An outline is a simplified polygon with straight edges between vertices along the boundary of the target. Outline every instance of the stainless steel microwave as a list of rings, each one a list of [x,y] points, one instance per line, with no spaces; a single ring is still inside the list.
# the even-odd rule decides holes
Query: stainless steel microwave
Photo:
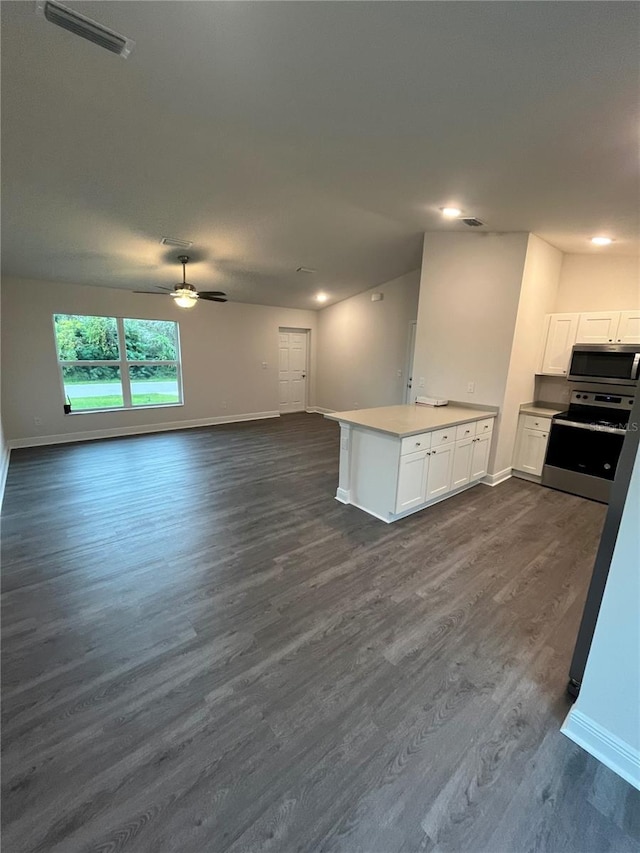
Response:
[[[638,381],[640,370],[640,344],[632,345],[595,345],[584,344],[573,346],[568,377],[569,381],[588,382],[635,386]]]

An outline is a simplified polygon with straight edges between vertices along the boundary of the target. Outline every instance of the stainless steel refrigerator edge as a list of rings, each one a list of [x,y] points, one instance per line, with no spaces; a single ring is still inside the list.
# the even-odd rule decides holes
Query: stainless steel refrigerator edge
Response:
[[[576,698],[579,692],[588,656],[618,534],[621,518],[640,441],[640,393],[635,399],[611,490],[609,504],[597,553],[569,673],[568,693]]]

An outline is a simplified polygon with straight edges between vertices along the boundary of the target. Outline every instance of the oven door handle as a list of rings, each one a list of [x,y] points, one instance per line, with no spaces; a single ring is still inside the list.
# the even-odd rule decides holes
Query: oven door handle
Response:
[[[632,365],[630,379],[634,380],[638,379],[638,372],[640,365],[640,352],[636,352],[633,361]]]
[[[595,424],[588,424],[563,420],[554,420],[552,425],[567,426],[587,430],[594,432],[602,432],[619,435],[626,435],[626,429],[602,426]]]

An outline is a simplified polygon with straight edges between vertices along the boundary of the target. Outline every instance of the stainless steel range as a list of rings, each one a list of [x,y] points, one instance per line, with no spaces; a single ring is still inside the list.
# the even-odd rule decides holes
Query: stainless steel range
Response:
[[[629,426],[629,419],[634,397],[608,392],[597,392],[573,391],[569,409],[553,417],[542,476],[542,484],[557,489],[605,503],[609,502],[609,496],[625,434]]]

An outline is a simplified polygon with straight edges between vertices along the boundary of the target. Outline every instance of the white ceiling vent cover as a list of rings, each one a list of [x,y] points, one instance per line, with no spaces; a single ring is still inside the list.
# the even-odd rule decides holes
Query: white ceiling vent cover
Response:
[[[185,249],[189,248],[193,245],[192,241],[185,240],[177,238],[173,238],[168,236],[163,236],[159,242],[163,245]]]
[[[52,0],[36,0],[36,12],[45,17],[48,21],[101,47],[124,58],[128,57],[135,46],[135,42],[96,22],[89,18],[69,9],[63,5]]]

